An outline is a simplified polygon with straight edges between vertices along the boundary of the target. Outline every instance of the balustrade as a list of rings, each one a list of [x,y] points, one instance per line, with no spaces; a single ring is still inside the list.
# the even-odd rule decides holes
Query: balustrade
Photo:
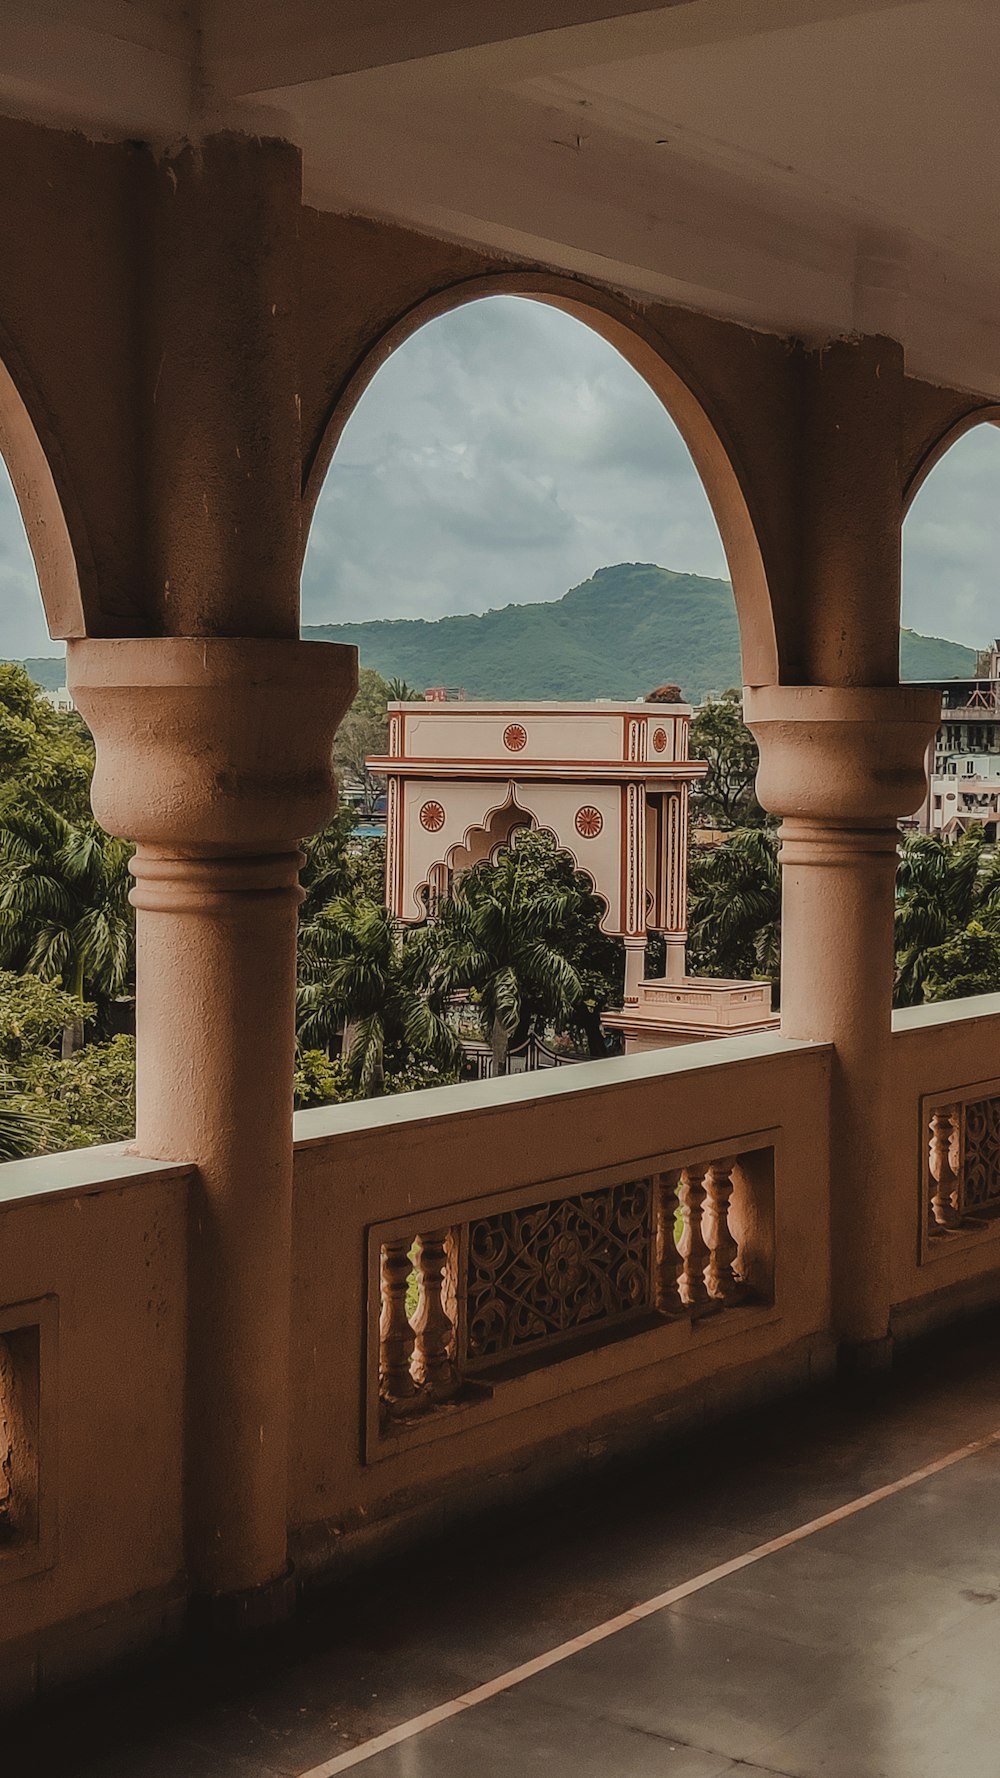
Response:
[[[925,1225],[930,1242],[936,1243],[950,1234],[983,1232],[1000,1214],[1000,1083],[985,1090],[982,1084],[950,1095],[947,1103],[925,1102],[926,1154],[924,1187]]]
[[[383,1427],[423,1416],[430,1407],[455,1409],[488,1393],[502,1380],[598,1343],[672,1321],[693,1321],[754,1300],[744,1273],[734,1201],[741,1175],[739,1158],[733,1155],[604,1183],[591,1179],[566,1182],[563,1192],[525,1193],[464,1208],[455,1223],[427,1231],[411,1226],[377,1236],[378,1322],[378,1397]],[[416,1308],[407,1308],[415,1276],[418,1288]]]

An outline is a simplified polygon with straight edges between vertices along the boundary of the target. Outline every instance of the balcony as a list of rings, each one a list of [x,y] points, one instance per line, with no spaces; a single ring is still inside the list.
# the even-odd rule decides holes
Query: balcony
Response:
[[[59,1714],[63,1774],[334,1774],[352,1748],[371,1775],[468,1772],[498,1734],[530,1770],[652,1772],[794,1771],[937,1773],[935,1747],[981,1746],[966,1700],[975,1660],[930,1717],[922,1707],[967,1643],[980,1661],[994,1636],[996,1541],[990,1505],[997,1467],[988,1346],[950,1364],[947,1327],[1000,1298],[1000,1080],[983,1080],[983,1060],[1000,1034],[998,998],[896,1015],[887,1117],[896,1165],[882,1181],[891,1227],[891,1327],[903,1359],[895,1385],[834,1396],[829,1204],[831,1048],[769,1034],[298,1115],[295,1142],[290,1456],[287,1507],[291,1555],[311,1609],[293,1641],[250,1654],[250,1693],[218,1644],[207,1669],[173,1666],[169,1704],[156,1668],[140,1668],[138,1696],[94,1693]],[[0,1592],[18,1625],[2,1666],[8,1702],[158,1646],[179,1631],[184,1610],[185,1268],[193,1173],[107,1149],[11,1164],[2,1173],[2,1234],[9,1293],[0,1339],[9,1453]],[[17,1730],[38,1771],[53,1729],[30,1715]],[[845,1726],[851,1715],[873,1762],[849,1769]],[[938,1461],[973,1443],[977,1453],[939,1470]],[[820,1761],[831,1735],[840,1765]],[[781,1686],[763,1682],[780,1656]]]
[[[379,1561],[395,1572],[410,1613],[410,1546],[429,1539],[469,1537],[462,1522],[504,1509],[667,1438],[715,1429],[715,1451],[743,1433],[721,1431],[728,1417],[764,1415],[767,1403],[823,1386],[832,1376],[830,1197],[831,1046],[764,1035],[298,1115],[295,1140],[290,1451],[287,1503],[290,1553],[305,1591]],[[189,1345],[184,1285],[193,1173],[105,1149],[7,1165],[0,1180],[7,1302],[0,1341],[9,1445],[0,1592],[16,1615],[3,1675],[9,1702],[175,1636],[184,1614],[185,1375]],[[895,1165],[880,1182],[891,1231],[891,1331],[900,1348],[1000,1298],[1000,1079],[983,1079],[983,1061],[1000,1034],[1000,1002],[993,998],[896,1015],[887,1119]],[[682,1545],[708,1554],[700,1495]],[[942,1454],[927,1423],[921,1453]],[[724,1539],[708,1565],[732,1554]]]

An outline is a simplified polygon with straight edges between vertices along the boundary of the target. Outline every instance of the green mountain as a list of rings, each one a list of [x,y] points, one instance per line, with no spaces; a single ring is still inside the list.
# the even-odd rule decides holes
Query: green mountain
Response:
[[[601,570],[554,602],[508,606],[479,615],[316,626],[302,631],[306,637],[358,645],[363,664],[421,690],[429,686],[461,687],[477,698],[626,699],[640,697],[659,683],[677,682],[689,700],[700,701],[708,690],[720,691],[740,682],[738,626],[730,583],[672,572],[651,564],[621,564]],[[975,651],[955,643],[902,630],[902,675],[908,680],[971,676],[975,669]]]
[[[678,682],[689,700],[699,702],[709,690],[721,691],[740,682],[738,626],[730,583],[666,570],[652,564],[621,564],[604,568],[554,602],[508,606],[477,615],[316,626],[302,631],[306,637],[358,645],[363,663],[389,678],[398,676],[420,691],[429,686],[463,687],[472,698],[632,699],[665,682]],[[903,629],[901,641],[902,675],[911,681],[968,677],[975,673],[975,652],[961,645]],[[23,661],[31,677],[48,690],[65,684],[65,659],[53,657]]]

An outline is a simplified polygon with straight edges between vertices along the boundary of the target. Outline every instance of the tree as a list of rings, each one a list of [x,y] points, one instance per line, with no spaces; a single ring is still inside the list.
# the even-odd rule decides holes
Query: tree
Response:
[[[129,1138],[134,1134],[134,1042],[120,1037],[107,1044],[94,1044],[68,1058],[60,1057],[59,1046],[67,1021],[79,1011],[79,1002],[59,988],[28,973],[0,971],[0,1160]],[[96,1010],[90,1004],[82,1009],[87,1018]]]
[[[407,944],[388,910],[358,894],[334,900],[318,911],[300,931],[299,1043],[331,1051],[342,1035],[347,1076],[355,1092],[366,1098],[384,1092],[389,1076],[422,1063],[434,1070],[455,1075],[461,1059],[460,1045],[439,1000],[428,993],[421,980],[416,949]]]
[[[757,828],[765,824],[766,816],[756,798],[755,783],[759,757],[756,742],[742,720],[742,700],[738,690],[730,689],[719,698],[710,699],[693,717],[690,730],[690,752],[692,757],[709,761],[709,772],[692,794],[696,819],[704,825],[727,829]]]
[[[780,973],[781,890],[777,833],[767,828],[735,829],[721,845],[709,848],[692,847],[689,860],[690,948],[692,972],[727,978],[746,979],[756,975],[766,976],[777,986]]]
[[[410,702],[423,701],[423,694],[409,686],[406,680],[398,677],[391,677],[386,683],[387,701],[394,702]]]
[[[10,1103],[17,1109],[41,1117],[41,1129],[37,1152],[54,1152],[107,1142],[131,1140],[135,1133],[135,1044],[132,1038],[118,1035],[107,1043],[90,1045],[65,1058],[43,1050],[22,1065]]]
[[[105,834],[92,819],[71,822],[35,796],[0,815],[0,964],[36,973],[42,980],[57,983],[77,1001],[78,1011],[65,1027],[66,1054],[82,1044],[85,994],[105,1003],[127,988],[134,970],[134,921],[128,899],[130,846]]]
[[[21,666],[14,663],[0,663],[0,815],[26,797],[40,799],[72,821],[89,817],[89,792],[94,760],[93,745],[82,719],[74,712],[56,712]]]
[[[986,843],[982,827],[971,827],[952,845],[930,835],[908,836],[903,842],[896,886],[895,946],[896,950],[895,1005],[906,1006],[948,997],[941,986],[958,968],[958,953],[945,960],[939,952],[976,925],[982,933],[1000,932],[1000,858]]]
[[[614,952],[598,929],[602,907],[586,875],[576,872],[569,857],[557,851],[550,835],[524,833],[492,863],[480,863],[463,876],[452,898],[442,903],[436,922],[416,935],[413,943],[420,968],[434,998],[443,1003],[462,989],[474,995],[497,1075],[505,1073],[508,1051],[552,1025],[565,1031],[577,1025],[600,1055],[607,1051],[600,1028],[600,1012],[612,996],[614,975],[607,967]]]
[[[386,709],[389,693],[388,683],[373,668],[361,668],[358,691],[349,711],[338,729],[334,745],[334,760],[345,779],[361,787],[363,812],[370,817],[384,786],[383,777],[368,770],[367,757],[386,754],[388,747],[388,722]]]
[[[977,920],[972,920],[965,929],[944,943],[925,952],[922,987],[924,1002],[936,1002],[989,993],[1000,993],[1000,933],[988,929]]]

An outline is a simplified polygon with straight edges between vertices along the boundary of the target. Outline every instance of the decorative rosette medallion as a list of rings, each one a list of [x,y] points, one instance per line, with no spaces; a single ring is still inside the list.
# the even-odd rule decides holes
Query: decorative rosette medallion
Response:
[[[439,801],[429,800],[422,805],[419,812],[420,823],[425,830],[432,833],[437,832],[442,828],[445,822],[445,810]]]
[[[527,733],[524,727],[518,723],[511,723],[505,729],[503,735],[503,744],[508,751],[519,752],[527,745]]]
[[[585,805],[578,810],[575,819],[576,832],[584,839],[594,839],[601,833],[604,823],[602,814],[597,808],[590,805]]]
[[[653,750],[658,754],[665,752],[667,745],[667,735],[665,729],[661,727],[657,727],[654,731],[652,739]]]

